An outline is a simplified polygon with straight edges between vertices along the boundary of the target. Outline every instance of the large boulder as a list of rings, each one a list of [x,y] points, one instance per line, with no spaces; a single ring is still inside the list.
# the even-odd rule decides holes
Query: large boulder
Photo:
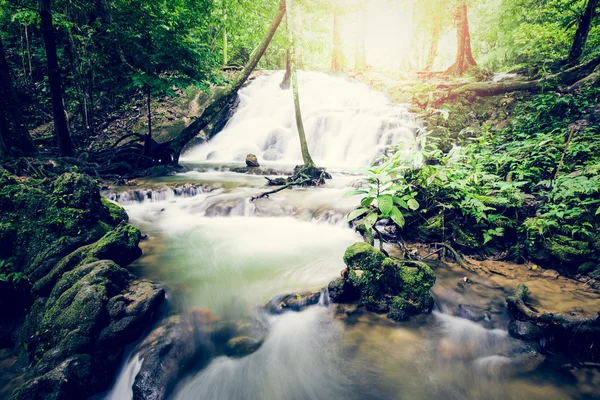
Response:
[[[328,286],[331,300],[337,302],[348,302],[357,301],[371,311],[379,313],[386,313],[389,318],[396,320],[404,320],[413,315],[430,312],[433,305],[433,299],[430,294],[430,290],[435,282],[435,275],[429,266],[423,263],[395,260],[386,256],[369,244],[361,242],[349,246],[344,255],[344,260],[348,268],[342,272],[342,277],[331,282]]]

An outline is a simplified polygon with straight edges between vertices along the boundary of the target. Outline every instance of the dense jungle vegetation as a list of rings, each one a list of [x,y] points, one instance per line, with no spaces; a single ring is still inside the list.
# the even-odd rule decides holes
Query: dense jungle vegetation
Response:
[[[135,178],[165,176],[186,170],[180,154],[220,134],[238,103],[238,91],[267,70],[286,70],[281,89],[290,87],[303,163],[288,177],[267,180],[276,187],[251,199],[263,199],[289,188],[325,185],[331,175],[311,156],[300,109],[303,94],[297,71],[317,71],[338,75],[386,93],[393,103],[407,103],[419,122],[415,142],[409,149],[393,142],[364,172],[346,195],[356,201],[346,220],[370,245],[351,246],[345,254],[346,272],[328,287],[333,299],[350,299],[398,321],[432,309],[435,274],[411,248],[413,243],[426,244],[471,271],[468,259],[512,262],[525,270],[550,269],[598,291],[600,284],[600,0],[295,0],[92,0],[0,0],[0,335],[0,347],[10,349],[21,377],[10,396],[16,399],[66,398],[83,389],[85,398],[108,388],[126,348],[155,322],[166,293],[157,283],[139,279],[126,268],[142,254],[137,245],[143,236],[122,207],[101,197],[98,189],[126,185]],[[529,311],[523,301],[528,289],[520,287],[507,305],[522,320],[571,333],[583,325],[586,336],[600,332],[599,319],[564,320],[563,316]],[[395,246],[403,256],[395,257],[386,246]],[[259,166],[255,157],[246,161],[248,168]],[[223,334],[226,342],[243,330]],[[588,346],[591,335],[581,340]]]

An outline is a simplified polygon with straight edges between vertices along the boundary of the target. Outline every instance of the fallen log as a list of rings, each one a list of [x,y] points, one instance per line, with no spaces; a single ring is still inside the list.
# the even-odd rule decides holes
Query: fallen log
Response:
[[[595,68],[600,65],[600,56],[592,59],[587,62],[546,77],[534,80],[526,81],[521,80],[504,82],[479,82],[466,84],[452,89],[439,99],[435,101],[434,106],[437,107],[460,96],[469,94],[481,97],[488,96],[494,96],[517,91],[540,91],[544,89],[555,89],[559,86],[567,86],[572,85],[594,73]]]

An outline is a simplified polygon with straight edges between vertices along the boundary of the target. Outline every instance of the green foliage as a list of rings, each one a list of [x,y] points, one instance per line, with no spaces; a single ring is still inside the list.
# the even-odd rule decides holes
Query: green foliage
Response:
[[[459,140],[460,145],[447,152],[449,138],[441,131],[433,129],[431,134],[421,133],[418,139],[420,150],[407,157],[399,149],[370,170],[363,186],[346,195],[361,195],[360,206],[348,218],[369,229],[379,223],[394,223],[403,238],[427,241],[451,241],[466,250],[491,254],[511,247],[526,249],[518,255],[540,262],[576,268],[584,262],[599,259],[600,249],[593,246],[599,241],[600,215],[600,144],[597,112],[593,109],[600,99],[600,89],[594,89],[572,96],[563,96],[557,93],[541,94],[521,101],[510,113],[513,117],[497,131],[486,125]],[[567,149],[566,142],[572,128],[573,135]],[[564,151],[565,158],[559,170],[559,164]],[[401,216],[394,216],[395,209]]]

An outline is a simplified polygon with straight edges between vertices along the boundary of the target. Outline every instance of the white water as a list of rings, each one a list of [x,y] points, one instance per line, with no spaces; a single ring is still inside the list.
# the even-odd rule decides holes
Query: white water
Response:
[[[311,154],[316,163],[323,166],[363,167],[367,165],[391,145],[401,143],[405,150],[411,148],[419,125],[407,110],[406,106],[391,104],[383,93],[372,90],[363,84],[317,72],[299,72],[299,84],[302,114],[308,143]],[[248,152],[257,155],[260,162],[275,161],[292,165],[301,162],[301,157],[291,91],[278,88],[283,76],[282,71],[264,74],[239,92],[240,103],[225,129],[208,142],[190,150],[181,159],[186,162],[243,162]]]
[[[108,400],[120,400],[131,399],[133,395],[133,391],[132,388],[135,378],[140,370],[144,359],[140,359],[137,354],[126,363],[118,377],[116,382],[112,390],[105,399]]]

